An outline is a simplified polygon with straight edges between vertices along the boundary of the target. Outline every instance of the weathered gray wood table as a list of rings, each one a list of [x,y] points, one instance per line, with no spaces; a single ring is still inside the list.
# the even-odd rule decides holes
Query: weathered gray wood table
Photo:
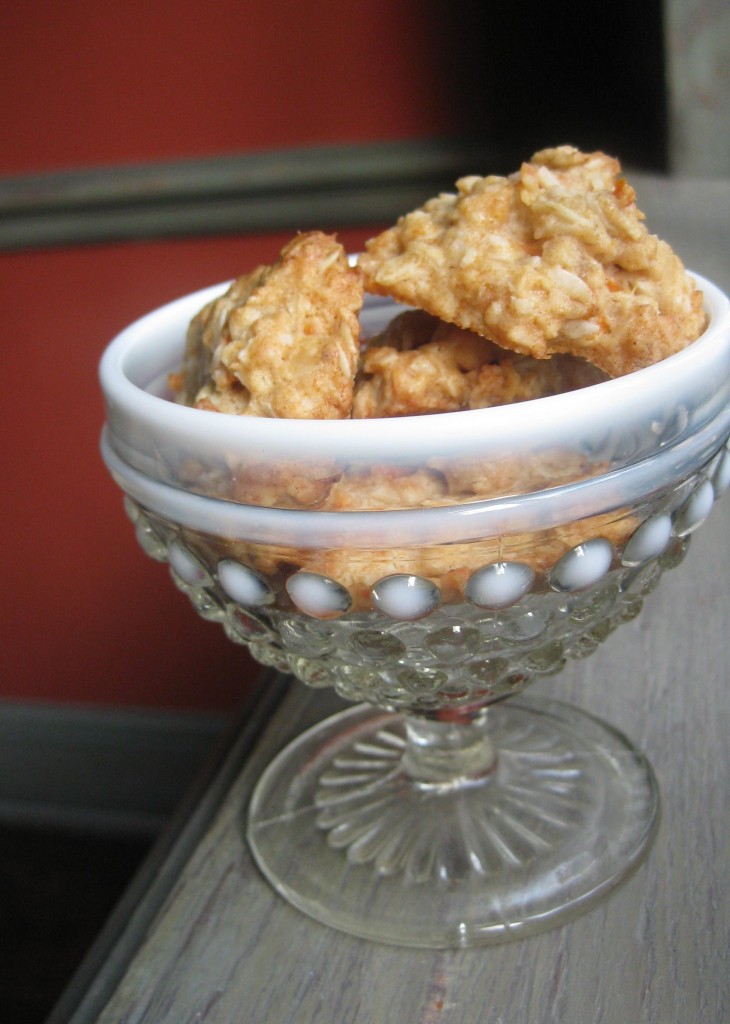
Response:
[[[85,1024],[281,1024],[306,1022],[436,1024],[555,1022],[562,1024],[665,1024],[669,1021],[718,1024],[729,1015],[730,855],[728,737],[730,730],[730,544],[730,498],[726,495],[694,538],[684,564],[665,576],[638,618],[616,632],[590,659],[570,664],[559,678],[535,684],[546,695],[578,704],[625,730],[650,757],[663,791],[663,820],[648,859],[635,875],[594,910],[561,929],[511,944],[460,951],[407,950],[364,942],[326,929],[291,908],[269,888],[253,864],[243,839],[245,807],[256,779],[276,751],[309,724],[340,706],[334,697],[271,677],[219,765],[111,922],[91,960],[51,1020]],[[729,204],[707,199],[705,235],[682,231],[682,205],[671,207],[681,190],[661,183],[647,193],[655,224],[681,248],[682,235],[693,249],[686,262],[728,287]],[[730,187],[721,182],[718,189],[728,198]]]

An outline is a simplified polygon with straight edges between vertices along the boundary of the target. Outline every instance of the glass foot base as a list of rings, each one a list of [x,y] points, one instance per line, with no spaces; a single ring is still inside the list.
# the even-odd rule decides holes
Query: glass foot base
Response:
[[[271,763],[259,782],[249,811],[248,840],[257,864],[275,888],[296,907],[326,925],[363,938],[406,946],[444,948],[503,942],[553,928],[588,910],[637,866],[651,843],[658,817],[659,795],[651,767],[622,734],[586,713],[561,703],[522,698],[489,709],[490,735],[499,753],[492,771],[477,780],[448,783],[415,782],[401,767],[405,741],[404,716],[358,705],[324,721],[298,738]]]

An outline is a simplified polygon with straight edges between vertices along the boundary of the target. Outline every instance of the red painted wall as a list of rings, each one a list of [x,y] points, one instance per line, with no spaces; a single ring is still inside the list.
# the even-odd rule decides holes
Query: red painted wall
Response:
[[[96,377],[97,361],[105,343],[130,320],[182,293],[234,275],[276,254],[287,236],[213,239],[83,247],[0,255],[3,400],[0,404],[3,562],[0,615],[4,637],[0,697],[215,710],[235,705],[258,672],[241,647],[230,644],[220,628],[201,621],[173,586],[164,567],[148,560],[137,547],[118,492],[100,462],[97,445],[103,413]],[[32,0],[7,6],[0,15],[0,73],[3,120],[0,173],[6,175],[332,142],[373,140],[444,133],[448,119],[430,70],[436,45],[417,0],[319,3],[162,2],[107,5],[87,0]],[[367,232],[343,233],[348,248],[359,248]]]
[[[219,0],[213,5],[194,0],[135,0],[110,6],[87,0],[30,0],[22,4],[6,4],[0,19],[0,73],[4,81],[3,113],[5,141],[0,156],[0,171],[7,174],[60,167],[172,158],[222,152],[425,135],[451,130],[453,113],[438,80],[441,42],[434,5],[428,0],[336,0],[266,0]]]

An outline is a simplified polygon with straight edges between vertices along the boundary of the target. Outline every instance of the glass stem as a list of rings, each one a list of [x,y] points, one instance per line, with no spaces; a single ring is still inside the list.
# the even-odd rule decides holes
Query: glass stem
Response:
[[[405,770],[415,782],[431,785],[460,786],[484,782],[496,767],[497,752],[488,732],[488,710],[484,708],[474,712],[455,710],[448,717],[405,715],[407,744],[402,763]]]

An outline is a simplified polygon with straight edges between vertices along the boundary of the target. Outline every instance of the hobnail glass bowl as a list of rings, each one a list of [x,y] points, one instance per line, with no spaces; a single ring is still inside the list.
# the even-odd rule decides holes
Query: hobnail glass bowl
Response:
[[[108,416],[102,439],[103,459],[122,489],[143,550],[164,563],[202,617],[221,623],[231,640],[247,645],[254,657],[315,687],[332,687],[355,706],[312,728],[284,750],[264,772],[249,808],[248,841],[258,865],[277,890],[302,910],[326,924],[362,937],[411,946],[449,947],[505,941],[552,927],[586,910],[630,873],[649,848],[660,802],[651,766],[626,737],[584,711],[531,695],[507,701],[533,681],[559,672],[566,659],[587,657],[617,626],[635,617],[663,571],[680,563],[692,535],[730,481],[730,306],[718,288],[695,275],[705,297],[709,328],[695,344],[651,368],[569,394],[493,409],[394,420],[305,422],[236,417],[186,408],[171,401],[165,379],[180,363],[188,319],[224,285],[186,296],[133,324],[106,349],[100,369]],[[425,472],[484,483],[426,507],[331,512],[293,507],[286,481],[295,475],[301,494],[317,494],[322,482],[350,475],[360,484]],[[388,301],[368,300],[362,317],[365,331],[374,331],[397,311]],[[271,493],[270,507],[251,502],[260,493]]]

